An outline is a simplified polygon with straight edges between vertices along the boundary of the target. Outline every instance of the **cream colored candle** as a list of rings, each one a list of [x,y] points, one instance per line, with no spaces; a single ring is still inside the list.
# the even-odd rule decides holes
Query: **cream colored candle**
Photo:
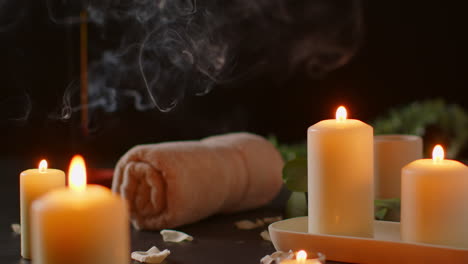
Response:
[[[31,259],[30,242],[30,207],[32,202],[40,196],[53,189],[65,186],[65,173],[60,170],[48,168],[47,162],[46,160],[42,160],[39,165],[39,169],[31,169],[21,172],[20,177],[20,206],[21,228],[21,256],[27,259]]]
[[[52,191],[34,202],[31,209],[32,219],[32,256],[35,264],[100,264],[104,263],[121,264],[126,264],[130,263],[129,236],[129,229],[126,202],[119,197],[115,195],[107,188],[96,185],[86,185],[86,177],[84,161],[80,156],[75,156],[71,164],[69,174],[69,188],[64,188]]]
[[[401,196],[401,170],[404,166],[413,161],[422,158],[423,147],[422,138],[418,136],[410,135],[379,135],[374,137],[374,144],[375,192],[375,198],[379,199],[400,198]]]
[[[374,208],[373,202],[374,196],[373,190],[374,186],[373,179],[373,128],[359,120],[347,119],[345,107],[340,107],[337,111],[336,119],[324,120],[315,124],[308,129],[308,222],[309,232],[314,233],[366,237],[373,237],[373,230]]]
[[[468,248],[468,167],[457,161],[444,159],[444,152],[442,147],[439,145],[434,148],[432,159],[421,159],[410,163],[402,169],[402,196],[401,219],[401,234],[402,240],[410,242],[417,242],[451,246],[452,247]]]

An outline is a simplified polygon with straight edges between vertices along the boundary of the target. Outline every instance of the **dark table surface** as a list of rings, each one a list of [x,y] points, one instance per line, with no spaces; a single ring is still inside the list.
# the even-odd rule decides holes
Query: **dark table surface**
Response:
[[[259,234],[268,227],[263,227],[251,230],[239,230],[234,226],[234,222],[245,219],[252,220],[258,218],[282,215],[285,203],[288,196],[287,191],[283,190],[277,198],[269,205],[259,209],[228,215],[216,215],[193,224],[177,228],[177,230],[185,232],[196,238],[192,242],[174,243],[167,243],[163,241],[159,232],[137,231],[131,227],[131,251],[145,251],[155,245],[160,249],[168,249],[172,252],[166,260],[167,264],[212,263],[220,264],[259,263],[262,257],[275,251],[274,247],[271,242],[263,240]],[[20,255],[20,236],[13,233],[11,229],[11,223],[19,223],[20,218],[19,211],[19,187],[18,176],[21,171],[29,167],[31,162],[18,159],[11,159],[1,158],[0,163],[1,172],[0,177],[0,203],[1,207],[0,230],[0,262],[6,264],[31,263],[22,259]],[[338,263],[329,261],[326,263]],[[139,263],[135,261],[131,263]]]

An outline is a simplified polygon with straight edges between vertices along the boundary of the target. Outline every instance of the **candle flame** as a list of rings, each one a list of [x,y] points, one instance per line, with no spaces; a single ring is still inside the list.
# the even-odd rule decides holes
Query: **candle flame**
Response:
[[[47,172],[48,164],[46,160],[44,159],[40,161],[39,166],[38,165],[39,171],[40,173],[44,173]]]
[[[336,120],[339,121],[343,121],[347,119],[347,111],[345,107],[343,106],[341,106],[337,109],[336,114]]]
[[[432,154],[432,158],[435,163],[436,161],[436,163],[441,161],[444,160],[444,150],[442,146],[440,145],[436,145],[433,150]]]
[[[80,155],[75,155],[72,159],[70,165],[68,175],[69,184],[69,188],[73,190],[81,191],[86,189],[86,169],[85,162],[82,156]]]
[[[305,261],[307,259],[307,255],[306,251],[302,250],[298,251],[300,252],[297,252],[296,256],[296,260],[299,261]]]

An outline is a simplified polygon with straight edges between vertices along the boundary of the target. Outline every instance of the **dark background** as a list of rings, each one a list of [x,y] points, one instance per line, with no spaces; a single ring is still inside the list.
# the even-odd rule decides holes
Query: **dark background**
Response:
[[[74,112],[69,119],[55,118],[61,111],[63,96],[72,81],[79,81],[79,23],[54,23],[48,14],[45,1],[3,1],[0,5],[0,157],[19,157],[30,162],[32,168],[43,156],[61,165],[76,152],[83,153],[91,165],[112,167],[120,156],[135,144],[176,140],[195,139],[214,134],[243,130],[266,135],[276,135],[281,142],[290,143],[304,141],[307,127],[319,120],[332,117],[337,106],[345,103],[352,117],[369,122],[391,109],[414,101],[437,97],[464,106],[468,106],[466,63],[468,56],[466,34],[467,23],[462,3],[441,3],[433,1],[399,1],[362,1],[363,32],[358,51],[346,65],[321,76],[310,74],[299,68],[292,68],[282,60],[282,40],[271,43],[279,61],[271,54],[265,71],[260,70],[244,75],[244,66],[257,59],[249,53],[249,43],[241,44],[237,56],[240,62],[234,67],[232,76],[245,76],[216,84],[211,92],[201,97],[187,93],[175,109],[167,113],[152,109],[139,112],[129,104],[122,104],[113,113],[97,109],[90,112],[89,134],[83,134],[80,122],[80,112]],[[118,34],[119,28],[106,29],[106,37],[102,37],[103,28],[89,23],[89,61],[95,60],[116,40],[111,37]],[[309,25],[297,21],[292,31],[300,32]],[[132,83],[127,83],[122,86],[142,86],[141,81],[137,79]]]

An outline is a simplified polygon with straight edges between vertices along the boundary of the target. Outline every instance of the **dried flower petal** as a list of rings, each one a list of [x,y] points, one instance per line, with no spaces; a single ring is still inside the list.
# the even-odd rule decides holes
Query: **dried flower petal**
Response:
[[[237,228],[243,230],[247,230],[254,229],[259,227],[264,226],[265,223],[261,220],[260,219],[256,219],[256,222],[255,222],[248,220],[244,220],[238,221],[234,223]]]
[[[164,229],[165,230],[161,230],[160,233],[163,237],[163,240],[166,242],[174,242],[178,243],[186,240],[188,241],[192,241],[193,239],[193,237],[185,233],[178,231],[174,230]]]
[[[266,230],[265,230],[261,232],[260,235],[263,239],[267,241],[271,241],[271,238],[268,231]]]
[[[255,222],[254,222],[250,220],[244,220],[238,221],[234,223],[237,228],[243,230],[248,230],[253,229],[264,226],[265,225],[270,224],[274,222],[282,220],[282,217],[280,216],[276,216],[272,217],[266,217],[262,219],[258,219],[258,217]]]
[[[282,216],[275,216],[273,217],[267,217],[263,218],[263,222],[266,224],[270,224],[281,220],[283,219]]]
[[[167,249],[161,251],[156,247],[154,246],[147,251],[136,251],[131,253],[131,257],[132,259],[140,262],[149,263],[160,264],[170,253],[171,252]]]
[[[267,255],[263,257],[260,261],[261,264],[278,264],[282,262],[280,261],[291,259],[293,259],[294,255],[294,253],[291,249],[289,252],[277,251],[270,255]]]
[[[11,228],[14,233],[20,235],[21,233],[21,228],[20,224],[14,223],[12,225],[11,223]]]

